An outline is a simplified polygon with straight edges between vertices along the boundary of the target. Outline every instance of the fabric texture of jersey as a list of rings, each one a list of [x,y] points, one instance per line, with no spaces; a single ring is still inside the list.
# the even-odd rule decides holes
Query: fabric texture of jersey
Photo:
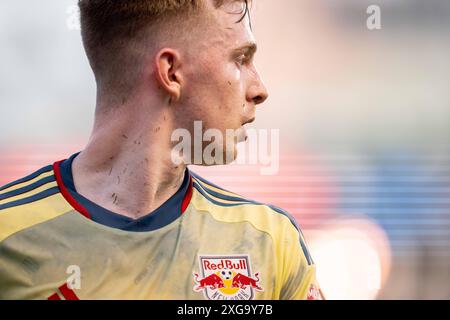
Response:
[[[76,192],[72,177],[71,164],[76,154],[69,159],[47,166],[28,176],[0,188],[0,299],[206,299],[311,299],[322,298],[315,274],[315,265],[309,254],[304,238],[293,217],[279,208],[252,201],[214,185],[187,169],[181,188],[157,210],[137,220],[124,217],[99,206]]]

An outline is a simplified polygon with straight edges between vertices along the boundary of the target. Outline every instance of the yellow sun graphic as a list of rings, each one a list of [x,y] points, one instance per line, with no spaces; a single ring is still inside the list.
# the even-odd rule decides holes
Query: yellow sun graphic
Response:
[[[225,286],[224,288],[219,288],[218,290],[223,294],[228,295],[232,295],[236,294],[239,290],[239,288],[234,288],[232,287],[232,283],[233,279],[236,274],[237,273],[233,271],[233,272],[228,273],[228,277],[229,279],[220,271],[214,273],[221,278]],[[231,273],[231,277],[230,275]]]

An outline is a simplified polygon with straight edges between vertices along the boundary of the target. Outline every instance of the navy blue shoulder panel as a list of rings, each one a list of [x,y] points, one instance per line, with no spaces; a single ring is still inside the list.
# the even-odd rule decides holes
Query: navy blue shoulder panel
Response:
[[[14,197],[28,192],[36,189],[48,183],[53,182],[54,182],[56,178],[55,177],[54,175],[46,177],[45,177],[31,184],[17,189],[12,191],[7,192],[3,194],[0,194],[0,200],[5,200],[5,199]]]
[[[200,176],[194,172],[190,170],[190,172],[193,177],[194,178],[200,180],[200,181],[212,186],[221,190],[225,191],[230,192],[230,191],[224,189],[214,184]]]
[[[51,165],[49,165],[45,167],[40,169],[37,171],[25,177],[15,181],[3,186],[4,187],[0,187],[0,191],[2,191],[11,187],[15,185],[29,181],[37,177],[42,174],[50,171],[53,170],[53,166]]]
[[[290,214],[286,211],[276,206],[263,203],[243,198],[226,195],[216,191],[212,190],[205,185],[201,185],[194,181],[194,188],[202,194],[206,199],[215,204],[226,207],[231,207],[250,204],[264,206],[269,207],[273,211],[282,215],[286,216],[299,233],[299,237],[301,246],[308,263],[310,266],[314,263],[304,241],[304,236],[295,218]],[[196,174],[191,171],[191,175],[196,179],[207,184],[219,189],[225,191],[232,193],[233,192],[224,189],[210,182]],[[223,203],[212,198],[211,195],[219,199],[238,202],[233,204],[227,203]]]
[[[296,220],[291,214],[284,210],[276,206],[272,205],[266,205],[269,207],[274,211],[283,215],[287,217],[297,230],[299,232],[300,236],[300,243],[302,247],[302,249],[304,253],[308,263],[308,265],[310,265],[314,264],[314,261],[313,261],[305,242],[304,241],[304,236]]]
[[[240,206],[246,204],[252,203],[253,202],[249,202],[231,203],[233,204],[218,201],[212,198],[211,195],[213,195],[209,189],[201,185],[194,181],[193,183],[193,187],[209,201],[214,204],[221,206],[228,207]],[[230,200],[229,198],[225,199],[226,198],[216,197],[225,200]]]
[[[60,192],[58,187],[53,187],[39,193],[29,197],[7,203],[0,205],[0,211],[6,209],[13,207],[19,206],[35,202],[51,196]]]
[[[208,194],[223,200],[233,201],[258,204],[255,201],[249,200],[239,196],[233,196],[222,194],[224,193],[217,192],[213,190],[202,184],[197,183],[194,178],[194,183],[208,193]],[[205,183],[203,180],[197,179],[201,181]],[[208,184],[213,186],[216,187],[213,185],[208,183]],[[219,189],[225,191],[227,190],[221,189]]]

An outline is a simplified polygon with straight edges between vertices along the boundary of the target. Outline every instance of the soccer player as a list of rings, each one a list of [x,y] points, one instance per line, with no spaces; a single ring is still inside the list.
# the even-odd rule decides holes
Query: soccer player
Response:
[[[223,133],[229,128],[240,132],[224,152],[235,154],[236,143],[245,140],[243,125],[254,120],[256,106],[264,102],[268,94],[253,63],[256,45],[252,32],[247,1],[225,0],[79,0],[84,46],[97,83],[97,98],[94,128],[90,139],[83,151],[47,166],[28,176],[0,188],[0,299],[285,299],[318,299],[322,297],[315,276],[315,267],[299,228],[292,216],[278,208],[250,200],[214,185],[189,170],[185,151],[183,163],[174,163],[174,143],[170,137],[175,130],[183,128],[194,135],[194,121],[202,121],[204,131],[213,128]]]

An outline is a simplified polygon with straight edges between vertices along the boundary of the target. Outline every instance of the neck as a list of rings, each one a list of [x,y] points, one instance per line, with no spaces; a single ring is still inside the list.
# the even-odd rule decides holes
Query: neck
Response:
[[[92,135],[86,147],[75,159],[72,166],[74,183],[78,193],[97,204],[113,212],[135,219],[145,216],[159,207],[178,191],[182,183],[186,166],[173,164],[171,157],[171,145],[170,137],[173,129],[170,114],[162,109],[149,112],[131,105],[112,109],[108,113],[97,115]]]

